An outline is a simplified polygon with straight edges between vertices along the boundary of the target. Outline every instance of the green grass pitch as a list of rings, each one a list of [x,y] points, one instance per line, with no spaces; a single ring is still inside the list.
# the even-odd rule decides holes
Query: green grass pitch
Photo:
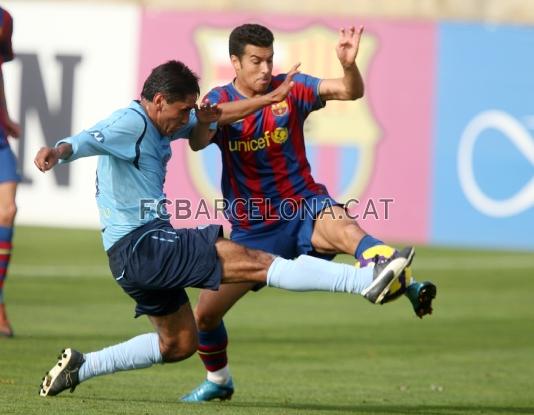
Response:
[[[231,312],[226,321],[230,336],[230,362],[236,385],[233,401],[192,406],[179,403],[178,398],[202,381],[205,373],[197,356],[184,362],[92,379],[80,385],[73,394],[66,392],[54,398],[39,398],[38,388],[42,375],[52,366],[59,351],[66,345],[87,352],[124,340],[152,329],[146,318],[133,319],[133,302],[123,293],[110,276],[98,232],[19,227],[16,234],[14,258],[5,291],[16,338],[0,340],[0,414],[344,414],[534,414],[534,253],[468,251],[419,247],[414,264],[415,277],[432,280],[439,286],[434,315],[421,320],[416,318],[405,298],[385,306],[374,306],[355,296],[323,293],[289,293],[271,289],[248,295]],[[198,292],[191,289],[190,298],[195,303]]]

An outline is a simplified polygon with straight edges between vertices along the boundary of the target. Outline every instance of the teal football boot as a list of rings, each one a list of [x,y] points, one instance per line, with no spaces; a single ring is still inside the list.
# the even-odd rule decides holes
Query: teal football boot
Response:
[[[417,316],[421,318],[425,315],[432,314],[432,300],[436,297],[437,287],[432,283],[428,281],[420,282],[415,281],[406,288],[405,296],[406,295],[410,301]]]
[[[222,401],[226,400],[230,400],[234,392],[234,388],[233,383],[231,378],[225,385],[220,385],[210,381],[206,379],[202,384],[188,394],[184,395],[180,400],[183,402],[196,403],[206,402],[211,400],[218,399]]]

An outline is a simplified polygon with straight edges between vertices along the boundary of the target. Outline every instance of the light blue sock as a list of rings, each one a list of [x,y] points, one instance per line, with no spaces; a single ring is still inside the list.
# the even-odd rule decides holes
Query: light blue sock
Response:
[[[341,292],[359,294],[373,282],[373,266],[361,268],[332,262],[305,255],[302,255],[294,260],[287,260],[280,257],[275,258],[268,271],[267,282],[268,286],[294,291],[318,291]]]
[[[81,367],[79,371],[79,381],[82,382],[92,377],[127,370],[146,368],[158,363],[162,363],[162,358],[159,347],[159,336],[155,333],[147,333],[133,338],[123,343],[108,347],[96,352],[84,354],[85,362]]]

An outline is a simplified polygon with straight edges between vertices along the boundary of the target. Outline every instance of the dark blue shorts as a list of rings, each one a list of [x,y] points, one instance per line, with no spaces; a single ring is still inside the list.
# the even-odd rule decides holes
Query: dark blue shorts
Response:
[[[185,287],[192,287],[218,290],[222,276],[222,267],[216,252],[215,243],[222,234],[222,227],[218,225],[211,225],[201,229],[174,229],[169,222],[157,219],[136,229],[118,241],[107,251],[112,275],[125,292],[136,301],[135,317],[144,314],[155,316],[168,315],[178,310],[180,306],[188,302]]]
[[[256,231],[251,231],[239,228],[233,228],[230,239],[235,242],[254,249],[259,249],[282,257],[287,259],[291,259],[303,254],[310,255],[325,259],[331,260],[336,254],[320,254],[315,251],[312,245],[311,239],[316,219],[324,209],[323,214],[328,214],[329,207],[341,205],[328,195],[316,195],[306,199],[308,206],[314,207],[301,215],[297,214],[291,220],[283,220]]]
[[[20,182],[20,177],[17,171],[17,162],[15,157],[9,145],[10,144],[0,144],[0,183],[7,182]]]
[[[233,228],[230,239],[238,244],[243,245],[249,248],[262,250],[282,257],[286,259],[291,259],[304,254],[328,260],[332,260],[337,254],[321,254],[315,251],[312,245],[311,241],[315,220],[320,213],[323,206],[326,206],[324,214],[327,214],[326,209],[330,206],[338,206],[340,204],[327,195],[317,195],[312,197],[318,202],[316,211],[311,211],[304,215],[298,215],[290,220],[281,221],[257,231],[250,231]],[[261,288],[265,284],[258,284],[254,290]],[[311,202],[308,206],[312,206]]]

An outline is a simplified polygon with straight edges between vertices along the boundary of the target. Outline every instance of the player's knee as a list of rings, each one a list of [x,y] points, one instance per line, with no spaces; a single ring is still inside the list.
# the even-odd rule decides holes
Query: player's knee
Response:
[[[195,312],[195,317],[198,329],[201,331],[210,331],[216,329],[220,324],[222,320],[223,316],[214,313],[209,310],[197,309]]]
[[[164,362],[176,362],[184,360],[190,357],[196,353],[198,346],[198,342],[195,337],[191,337],[184,340],[182,339],[178,339],[168,340],[164,342],[160,340],[160,349]]]
[[[353,222],[348,224],[342,228],[341,236],[342,236],[344,242],[347,243],[361,238],[364,234],[364,233],[357,223],[358,222]]]
[[[15,203],[11,202],[6,202],[8,203],[3,203],[0,208],[0,225],[3,226],[10,226],[13,224],[17,211],[17,207]]]
[[[246,247],[243,248],[248,259],[255,262],[260,265],[266,270],[269,268],[275,257],[273,254],[263,251]]]

